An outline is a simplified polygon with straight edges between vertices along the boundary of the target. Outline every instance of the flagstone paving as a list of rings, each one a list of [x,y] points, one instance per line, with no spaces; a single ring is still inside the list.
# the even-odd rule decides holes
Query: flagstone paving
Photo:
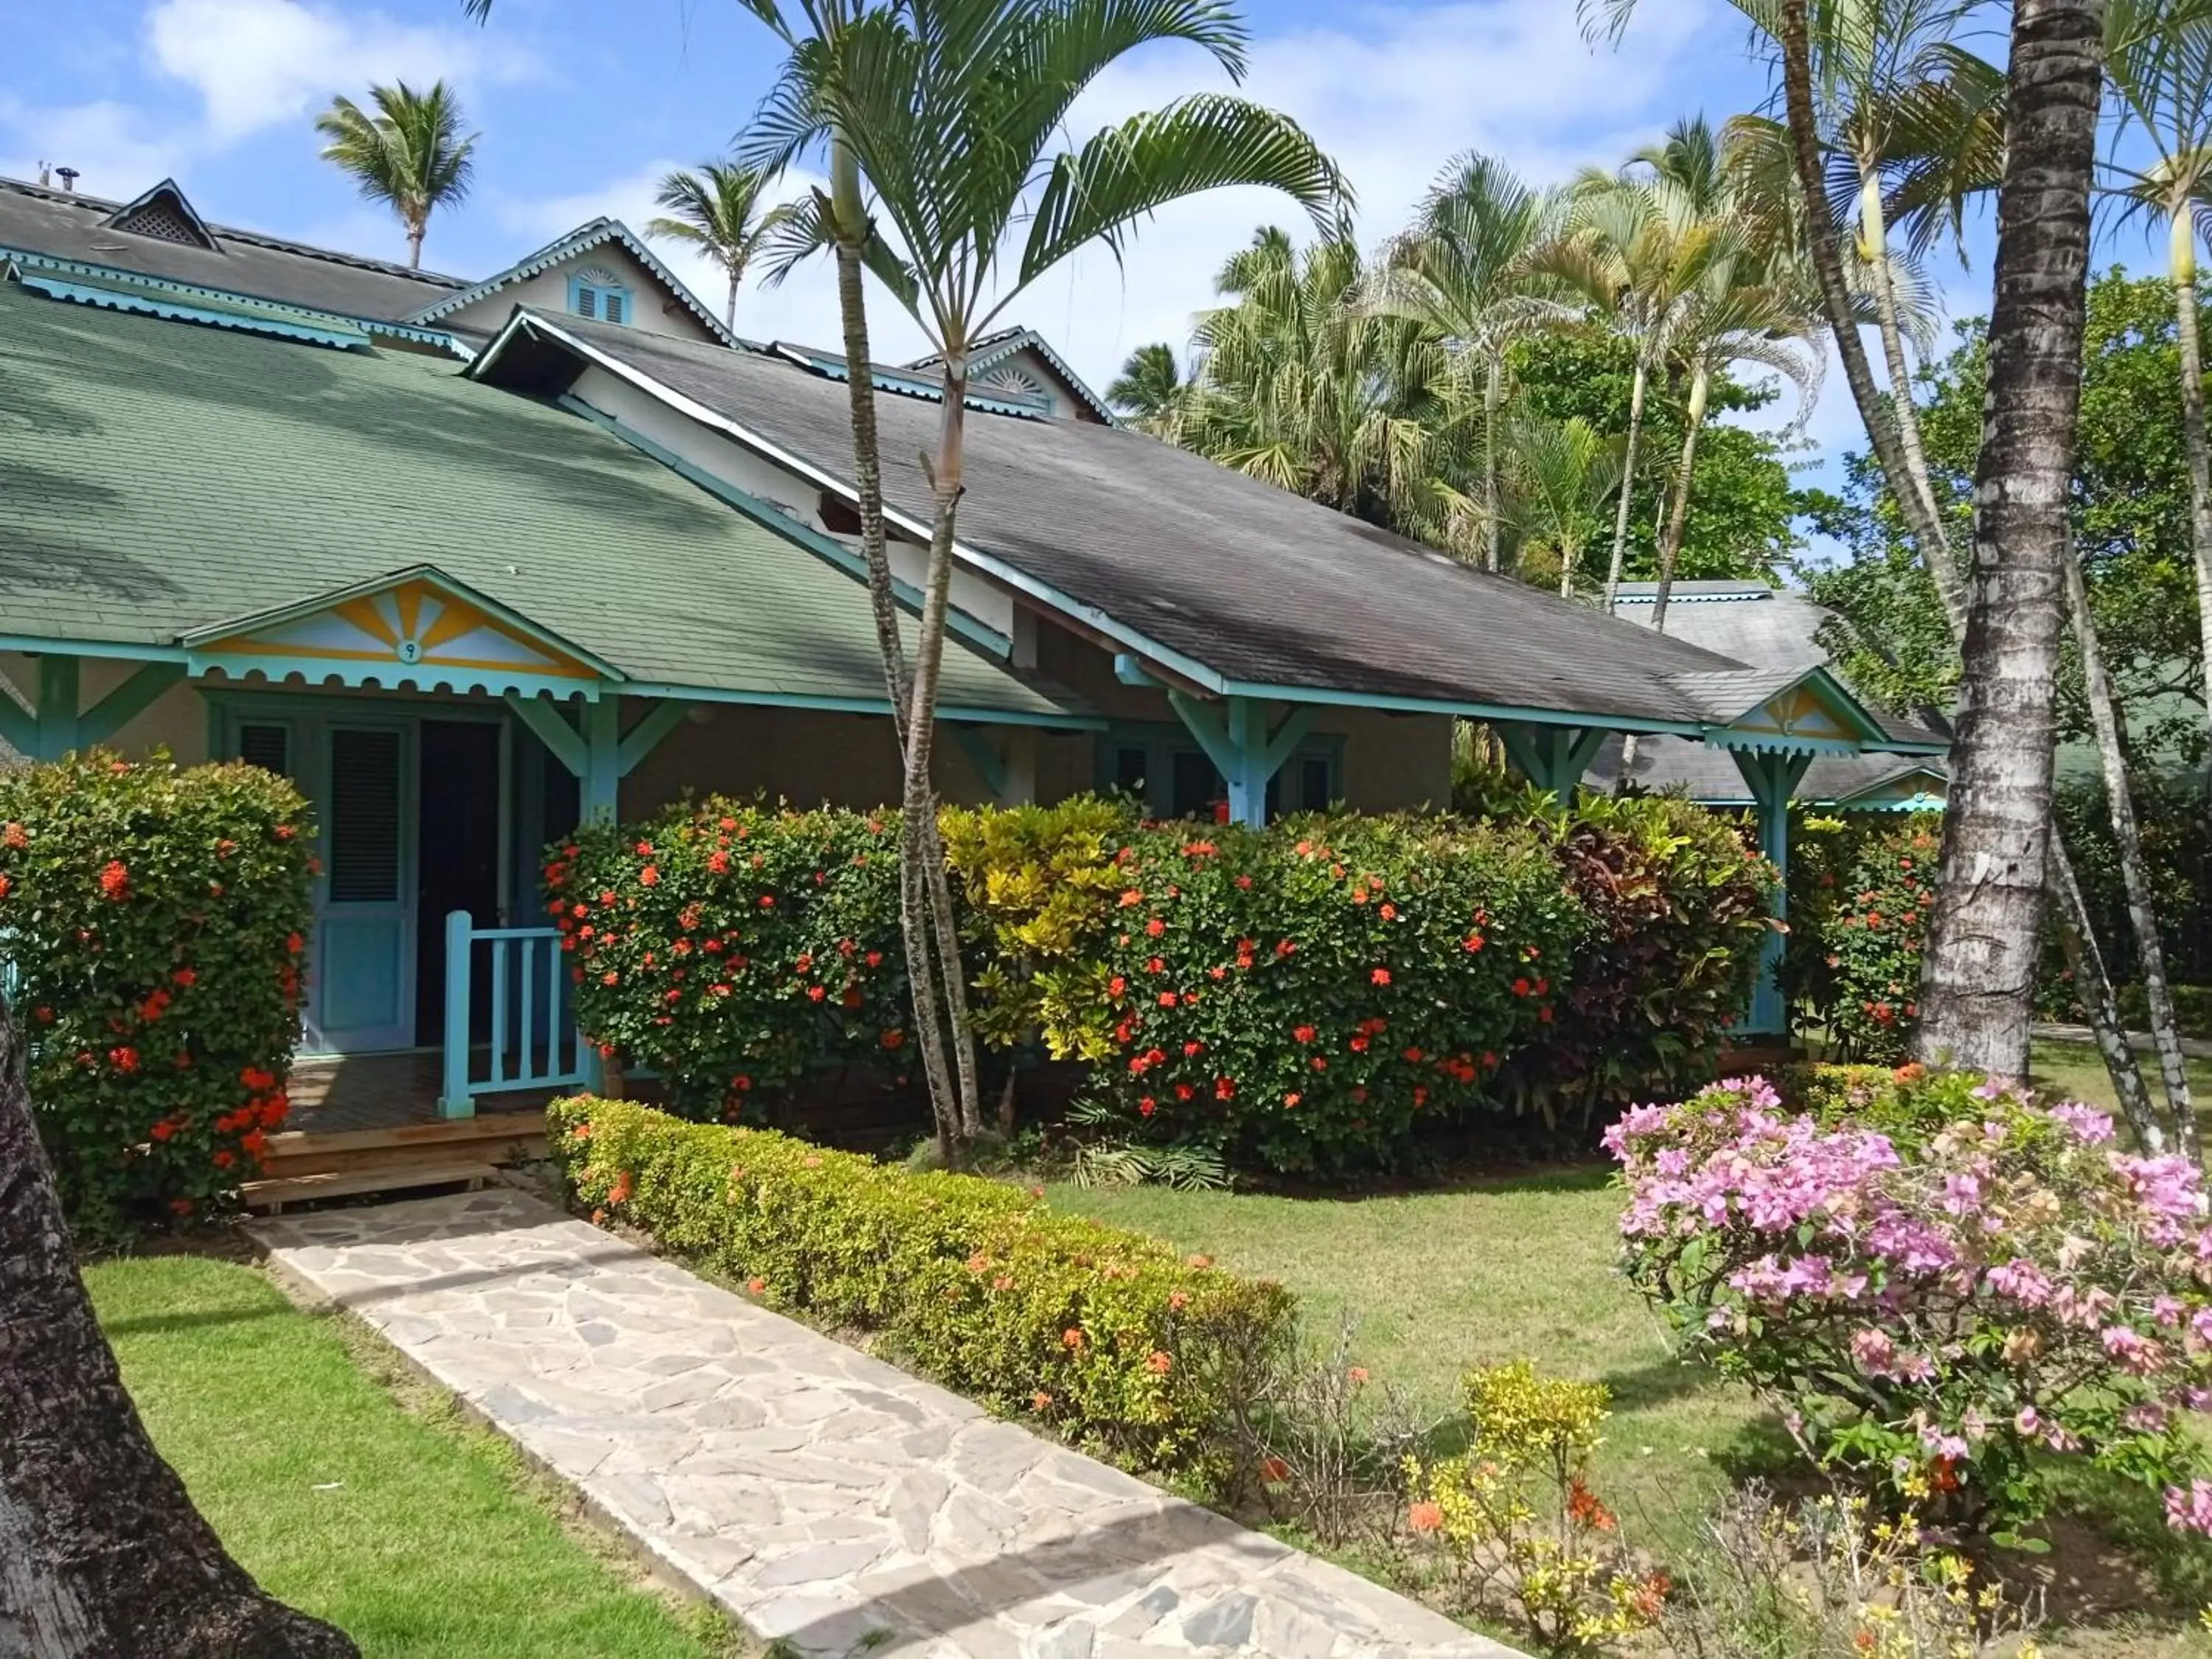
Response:
[[[252,1229],[281,1267],[356,1314],[591,1501],[659,1561],[762,1635],[809,1655],[903,1654],[929,1659],[1128,1659],[1170,1652],[1295,1659],[1515,1659],[1509,1650],[1362,1579],[985,1413],[965,1401],[730,1293],[523,1193],[502,1190],[265,1219]]]

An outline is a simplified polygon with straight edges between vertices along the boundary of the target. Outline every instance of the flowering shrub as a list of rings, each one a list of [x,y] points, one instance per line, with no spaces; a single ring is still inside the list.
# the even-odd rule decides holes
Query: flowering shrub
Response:
[[[2079,1455],[2142,1480],[2166,1484],[2175,1525],[2212,1533],[2212,1485],[2188,1482],[2193,1457],[2178,1417],[2212,1399],[2212,1297],[2205,1288],[2212,1242],[2198,1171],[2183,1158],[2131,1157],[2114,1148],[2111,1120],[2081,1104],[2041,1105],[1966,1078],[1906,1070],[1883,1115],[1893,1132],[1784,1114],[1763,1080],[1732,1079],[1676,1106],[1636,1108],[1606,1134],[1624,1167],[1632,1200],[1622,1222],[1629,1278],[1670,1315],[1686,1348],[1775,1398],[1800,1445],[1826,1466],[1848,1472],[1932,1519],[1968,1527],[2012,1528],[2040,1514],[2048,1459]]]
[[[1602,1653],[1658,1620],[1671,1585],[1663,1574],[1634,1572],[1618,1536],[1618,1520],[1588,1485],[1589,1459],[1599,1444],[1609,1398],[1604,1386],[1540,1376],[1526,1360],[1468,1371],[1462,1384],[1473,1434],[1467,1453],[1425,1467],[1411,1462],[1408,1471],[1416,1495],[1409,1511],[1409,1526],[1447,1556],[1470,1607],[1506,1612],[1523,1624],[1549,1652],[1562,1654]]]
[[[1766,872],[1727,824],[1674,800],[1616,805],[1589,798],[1573,816],[1531,812],[1509,823],[1344,815],[1298,818],[1267,829],[1138,823],[1121,805],[1085,799],[1043,808],[946,812],[940,820],[962,905],[978,1031],[1001,1048],[1039,1039],[1053,1054],[1091,1065],[1092,1107],[1141,1143],[1184,1145],[1285,1170],[1341,1172],[1401,1158],[1419,1121],[1503,1107],[1551,1110],[1563,1091],[1583,1102],[1618,1093],[1689,1063],[1741,1005],[1757,958]],[[572,961],[580,1020],[594,1041],[658,1070],[686,1115],[714,1117],[838,1067],[900,1072],[908,1015],[890,818],[834,811],[796,813],[712,800],[680,805],[642,824],[584,830],[551,852],[544,888]]]
[[[549,1137],[578,1202],[650,1232],[662,1249],[718,1272],[757,1297],[833,1325],[878,1333],[915,1365],[996,1410],[1054,1426],[1099,1449],[1149,1468],[1201,1468],[1218,1450],[1218,1426],[1293,1340],[1293,1300],[1276,1284],[1243,1280],[1152,1240],[1049,1211],[1035,1193],[976,1176],[907,1171],[765,1131],[689,1123],[635,1104],[578,1097],[553,1103]]]
[[[586,827],[552,849],[542,873],[546,902],[570,957],[580,1024],[594,1042],[659,1071],[671,1106],[696,1116],[737,1116],[746,1103],[838,1066],[875,1066],[895,1075],[903,1072],[910,1014],[899,928],[896,820],[832,809],[796,813],[711,798],[677,805],[642,824]]]
[[[1936,895],[1941,819],[1930,816],[1863,836],[1831,878],[1838,883],[1799,917],[1793,902],[1793,927],[1803,922],[1799,962],[1792,972],[1793,989],[1824,998],[1812,1010],[1828,1029],[1833,1050],[1844,1058],[1893,1064],[1906,1054],[1917,1020],[1922,949],[1929,911]],[[1803,963],[1803,952],[1818,950],[1817,971]]]
[[[0,774],[0,952],[17,975],[10,1000],[28,1045],[27,1079],[67,1212],[81,1234],[113,1236],[150,1217],[188,1217],[221,1201],[257,1170],[266,1134],[282,1123],[301,988],[301,959],[310,921],[311,834],[305,801],[285,781],[251,767],[132,763],[97,753]]]
[[[1710,1077],[1712,1051],[1748,1006],[1771,922],[1771,866],[1747,847],[1739,827],[1676,796],[1614,798],[1584,793],[1571,814],[1556,814],[1558,852],[1568,888],[1591,922],[1575,951],[1559,1017],[1509,1069],[1507,1081],[1537,1096],[1578,1093],[1584,1106],[1624,1104],[1636,1094]]]

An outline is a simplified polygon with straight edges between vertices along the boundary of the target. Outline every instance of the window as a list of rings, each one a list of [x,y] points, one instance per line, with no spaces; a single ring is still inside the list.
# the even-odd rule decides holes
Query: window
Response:
[[[629,289],[612,273],[602,267],[590,266],[574,273],[569,280],[571,309],[580,317],[622,325],[633,320],[633,305]]]
[[[1136,799],[1148,814],[1161,817],[1208,817],[1227,797],[1226,781],[1183,728],[1163,723],[1117,729],[1099,748],[1099,787]],[[1270,818],[1290,812],[1324,810],[1341,796],[1342,737],[1325,734],[1312,738],[1292,754],[1268,784],[1267,805]]]
[[[280,775],[290,775],[290,730],[283,724],[243,723],[238,729],[238,759]]]

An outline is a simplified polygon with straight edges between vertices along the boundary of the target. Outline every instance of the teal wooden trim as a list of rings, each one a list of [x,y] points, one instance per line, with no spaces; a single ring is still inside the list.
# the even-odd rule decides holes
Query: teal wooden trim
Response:
[[[693,705],[673,698],[657,702],[619,741],[616,757],[620,775],[627,776],[688,716]]]
[[[234,684],[283,687],[296,678],[301,691],[330,684],[374,691],[410,690],[424,694],[546,696],[598,701],[603,683],[530,674],[473,672],[451,672],[436,665],[410,666],[394,659],[390,665],[252,653],[192,653],[189,666],[194,676],[221,675]]]
[[[1716,727],[1708,732],[1704,740],[1708,745],[1739,754],[1757,753],[1802,754],[1808,757],[1817,755],[1854,755],[1869,751],[1869,745],[1843,740],[1784,737],[1767,732],[1735,732],[1726,727]]]
[[[817,712],[888,716],[890,706],[884,698],[758,691],[650,682],[626,684],[620,689],[624,696],[678,697],[698,702],[790,708]],[[1030,709],[1008,709],[950,703],[939,705],[935,716],[940,724],[967,723],[1034,726],[1059,731],[1105,731],[1111,722],[1098,714]]]
[[[1780,1034],[1787,1029],[1787,1010],[1779,981],[1788,920],[1789,809],[1791,798],[1814,757],[1810,754],[1773,750],[1753,753],[1738,750],[1730,752],[1752,794],[1757,815],[1762,854],[1772,863],[1779,878],[1771,896],[1770,913],[1776,925],[1763,944],[1760,965],[1745,1030],[1759,1035]]]
[[[1272,779],[1305,740],[1310,730],[1313,717],[1311,708],[1299,708],[1289,711],[1267,743],[1260,764],[1266,778]]]
[[[531,277],[575,255],[610,242],[617,243],[665,286],[722,344],[736,346],[742,343],[723,323],[720,315],[704,304],[642,240],[634,236],[620,221],[603,216],[568,233],[511,266],[470,287],[448,295],[410,314],[410,322],[424,323],[464,308],[514,283]]]
[[[1544,787],[1545,763],[1540,753],[1534,733],[1528,726],[1520,722],[1496,722],[1492,727],[1498,734],[1513,766],[1528,780]]]
[[[100,657],[123,660],[185,663],[188,654],[183,647],[144,642],[53,638],[27,635],[0,633],[0,650],[33,653]]]
[[[1004,803],[1007,796],[1008,767],[1006,760],[999,754],[982,729],[971,724],[950,727],[950,734],[993,799]]]
[[[620,326],[634,325],[635,318],[635,297],[629,285],[619,283],[605,283],[585,282],[580,273],[570,273],[567,279],[568,311],[578,316]],[[617,314],[609,316],[605,306],[610,300],[616,301]],[[585,295],[592,296],[592,308],[587,311],[581,302]]]
[[[472,964],[472,918],[466,909],[449,910],[445,918],[445,1037],[442,1057],[443,1084],[437,1112],[441,1119],[469,1118],[476,1114],[469,1076],[469,1059],[471,1044]]]
[[[25,757],[34,757],[37,746],[37,720],[34,713],[26,709],[4,691],[0,691],[0,741]]]
[[[1604,727],[1582,728],[1555,726],[1533,726],[1520,722],[1499,722],[1492,726],[1504,744],[1512,764],[1534,785],[1553,794],[1563,805],[1571,801],[1582,779],[1611,732]]]
[[[687,459],[572,393],[563,393],[556,401],[559,406],[586,419],[733,508],[751,521],[811,553],[845,574],[866,581],[866,560],[833,538],[803,523]],[[948,612],[947,629],[1003,661],[1012,655],[1012,638],[955,607]],[[911,614],[919,616],[926,597],[919,588],[894,576],[893,598]]]
[[[611,823],[618,817],[620,765],[619,707],[616,700],[608,698],[586,703],[583,713],[585,764],[581,771],[580,807],[586,823]]]
[[[1180,690],[1170,689],[1167,699],[1185,728],[1225,781],[1236,769],[1238,762],[1223,714],[1214,706]]]
[[[1460,716],[1494,723],[1513,720],[1536,726],[1598,726],[1608,732],[1655,732],[1701,738],[1712,727],[1709,722],[1695,720],[1671,720],[1600,712],[1564,710],[1460,700],[1364,693],[1323,688],[1224,679],[1219,687],[1225,695],[1251,696],[1275,702]]]
[[[1162,682],[1144,664],[1140,658],[1133,653],[1121,652],[1115,654],[1114,665],[1116,681],[1126,685],[1146,687],[1161,685]]]
[[[554,704],[538,698],[509,695],[503,699],[507,708],[570,775],[581,779],[587,770],[588,760],[585,740]]]
[[[197,323],[229,330],[271,336],[343,349],[367,350],[372,343],[366,331],[349,326],[325,328],[230,308],[165,301],[151,294],[69,281],[64,278],[18,270],[15,280],[22,286],[58,300],[106,309]]]
[[[1250,698],[1228,699],[1225,723],[1236,763],[1223,773],[1228,787],[1230,816],[1234,822],[1255,829],[1263,827],[1266,820],[1266,785],[1269,775],[1261,769],[1266,744],[1265,706]]]
[[[167,690],[183,680],[186,672],[181,664],[152,663],[143,665],[78,718],[80,741],[88,746],[105,742],[126,724],[152,705]]]
[[[940,380],[878,365],[872,373],[872,384],[878,390],[924,401],[942,403],[944,389]],[[777,343],[777,354],[830,380],[850,382],[849,363],[842,358]],[[966,407],[981,411],[1032,420],[1045,418],[1048,413],[1035,404],[999,398],[974,389],[973,384],[963,400]]]
[[[39,683],[33,758],[46,761],[58,760],[80,746],[79,712],[81,659],[73,656],[52,655],[39,659]]]

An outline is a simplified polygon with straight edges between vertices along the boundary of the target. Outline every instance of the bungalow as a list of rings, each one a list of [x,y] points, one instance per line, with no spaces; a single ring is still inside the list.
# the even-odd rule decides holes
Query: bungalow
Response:
[[[306,1047],[321,1054],[436,1050],[446,1112],[508,1088],[574,1083],[589,1069],[562,1018],[551,944],[529,922],[535,850],[580,817],[644,812],[690,788],[866,804],[896,796],[896,760],[860,569],[843,357],[788,344],[737,342],[626,228],[599,219],[477,283],[209,225],[172,181],[120,204],[0,180],[0,742],[37,757],[96,741],[191,759],[239,756],[289,773],[317,804],[322,839]],[[1790,787],[1812,757],[1939,750],[1940,739],[1881,721],[1822,669],[1778,674],[1494,577],[1127,429],[1033,332],[1010,331],[977,356],[937,782],[952,799],[1052,799],[1092,787],[1130,790],[1161,815],[1223,809],[1244,821],[1339,801],[1379,811],[1446,801],[1455,720],[1487,720],[1540,784],[1572,788],[1610,734],[1632,732],[1725,750],[1753,787],[1778,857]],[[922,572],[931,506],[918,458],[933,441],[940,364],[868,367],[878,390],[894,568],[909,609]]]

